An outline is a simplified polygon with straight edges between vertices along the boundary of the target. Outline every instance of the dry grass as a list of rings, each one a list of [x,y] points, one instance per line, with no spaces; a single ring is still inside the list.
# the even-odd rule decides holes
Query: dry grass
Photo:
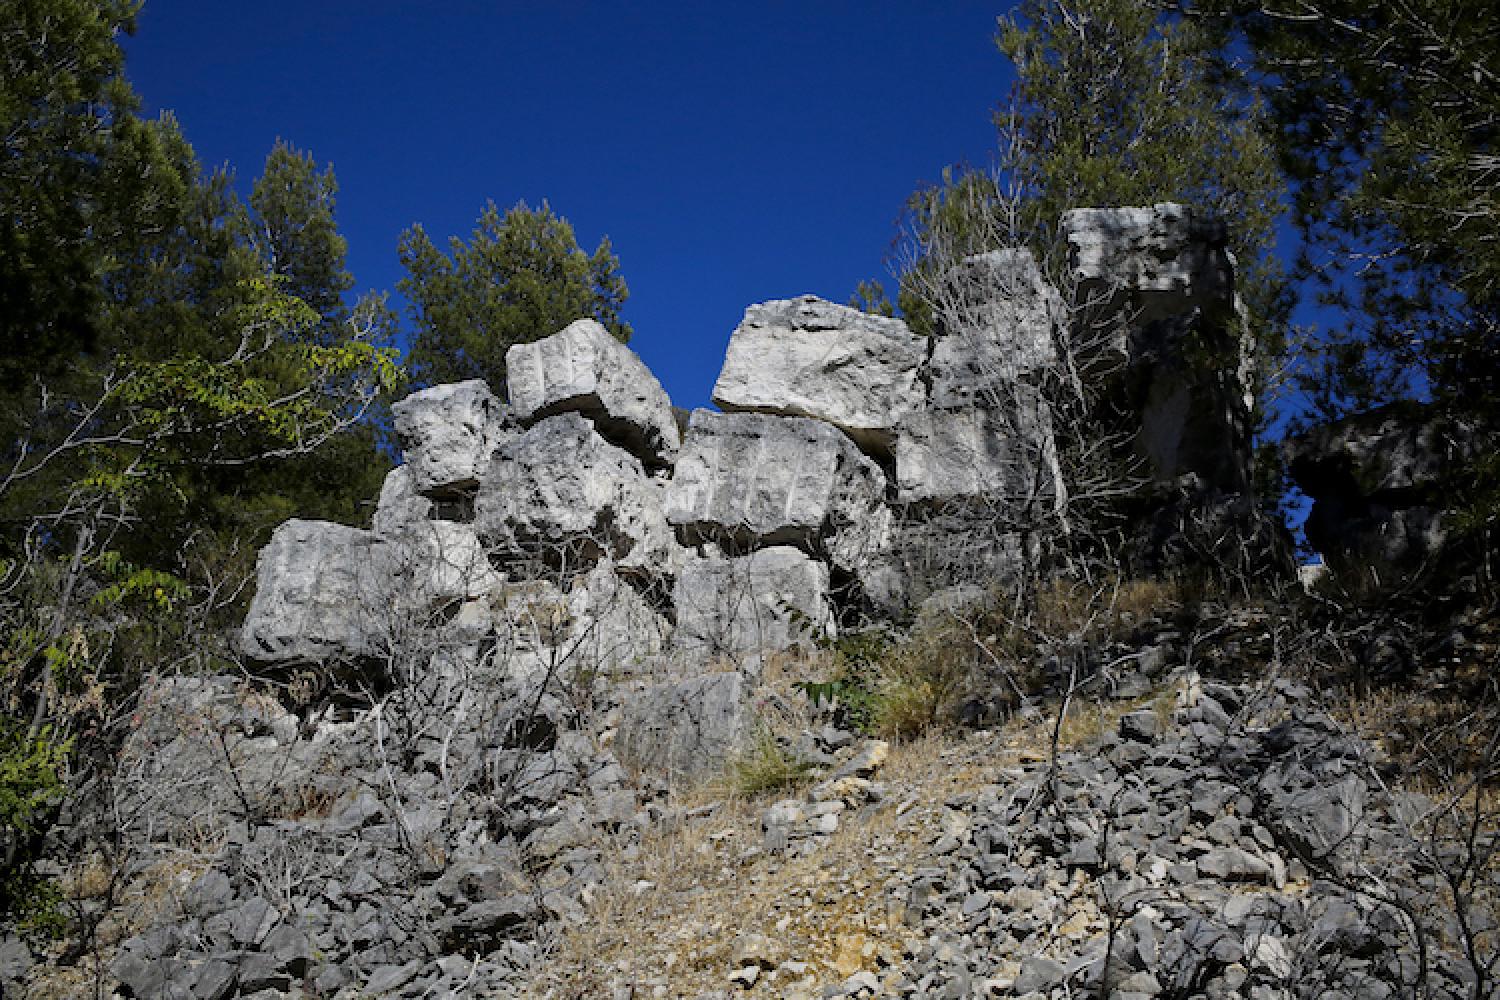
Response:
[[[59,965],[54,961],[71,942],[60,940],[52,943],[51,952],[28,974],[23,995],[30,1000],[58,1000],[93,995],[96,982],[112,980],[106,971],[115,946],[129,938],[178,915],[178,902],[189,885],[212,865],[209,855],[173,850],[147,866],[134,879],[116,879],[110,860],[98,854],[79,860],[58,879],[66,900],[73,903],[102,901],[111,890],[123,890],[111,909],[94,930],[94,948],[72,965]]]
[[[743,796],[754,797],[770,793],[786,792],[808,782],[813,768],[807,762],[797,759],[785,746],[771,726],[760,724],[749,747],[730,762],[728,776],[734,790]]]
[[[566,929],[548,966],[554,973],[533,985],[532,996],[583,998],[605,995],[612,973],[648,995],[653,985],[665,986],[668,996],[689,996],[724,987],[740,933],[759,933],[771,939],[776,960],[807,963],[801,975],[762,980],[748,996],[814,996],[821,987],[865,969],[876,970],[897,960],[912,935],[892,906],[887,884],[894,873],[910,869],[930,842],[915,822],[917,809],[900,811],[894,799],[863,821],[848,821],[819,852],[799,859],[768,855],[760,849],[759,816],[765,800],[731,799],[705,819],[648,832],[633,851],[609,852],[619,859],[607,885],[594,896],[586,923]],[[881,777],[892,785],[922,787],[933,802],[983,777],[975,766],[958,766],[942,755],[952,747],[935,736],[895,746]],[[696,800],[673,801],[673,811],[702,808]]]
[[[1049,648],[1068,644],[1099,645],[1145,620],[1180,606],[1181,589],[1176,582],[1153,580],[1111,581],[1094,585],[1059,579],[1042,584],[1025,614],[1016,613],[997,595],[986,605],[932,623],[882,656],[873,669],[875,684],[874,725],[883,736],[904,739],[949,722],[955,706],[976,683],[1007,688],[1012,708],[1046,687],[1039,663]]]
[[[899,877],[931,862],[930,846],[951,814],[946,804],[1005,778],[1004,771],[1026,761],[1044,759],[1051,745],[1051,719],[1041,718],[1008,725],[1001,731],[956,737],[936,728],[897,742],[878,777],[890,794],[866,816],[848,817],[822,849],[803,857],[771,856],[762,850],[759,818],[767,800],[737,796],[717,801],[705,798],[724,786],[705,786],[668,804],[675,815],[714,810],[702,818],[648,831],[639,842],[605,854],[616,859],[607,883],[592,897],[587,921],[565,929],[529,996],[575,998],[607,996],[611,983],[631,982],[644,997],[660,986],[672,998],[725,989],[737,942],[744,932],[769,938],[775,963],[796,963],[777,975],[765,974],[745,997],[817,997],[823,988],[864,970],[884,977],[918,941],[917,929],[905,923]],[[1068,747],[1096,737],[1135,705],[1099,706],[1075,704],[1063,726],[1063,743]]]
[[[1473,700],[1455,695],[1383,687],[1362,695],[1350,693],[1331,699],[1333,716],[1376,748],[1389,761],[1403,788],[1435,796],[1478,782],[1482,792],[1497,800],[1491,804],[1500,808],[1500,756],[1494,741],[1500,722],[1500,706],[1492,702],[1476,704]]]

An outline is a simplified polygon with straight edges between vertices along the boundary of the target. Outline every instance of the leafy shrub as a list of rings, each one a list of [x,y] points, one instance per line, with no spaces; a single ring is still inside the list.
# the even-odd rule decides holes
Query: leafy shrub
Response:
[[[0,715],[0,850],[3,854],[0,870],[0,915],[27,930],[52,933],[61,929],[61,917],[56,908],[59,897],[51,883],[36,874],[33,868],[38,845],[65,790],[65,768],[72,741],[54,742],[50,731],[44,728],[34,739],[20,720]]]
[[[832,679],[823,682],[805,681],[794,684],[815,707],[832,711],[835,724],[855,732],[868,735],[874,732],[874,718],[878,703],[878,665],[891,649],[890,637],[882,631],[868,630],[844,634],[824,645],[834,656],[835,667]]]

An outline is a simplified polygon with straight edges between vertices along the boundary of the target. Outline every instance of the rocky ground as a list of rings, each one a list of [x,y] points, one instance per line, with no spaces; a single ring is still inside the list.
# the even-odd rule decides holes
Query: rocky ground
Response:
[[[1045,716],[950,741],[928,740],[897,748],[851,804],[838,788],[838,769],[802,796],[755,809],[722,801],[706,802],[626,855],[592,902],[589,921],[565,930],[560,948],[530,985],[530,996],[677,997],[835,997],[1488,996],[1494,987],[1496,890],[1494,826],[1480,834],[1436,820],[1453,802],[1399,788],[1383,751],[1352,732],[1302,684],[1282,677],[1226,684],[1183,669],[1148,696],[1078,708],[1059,729]]]
[[[1109,657],[1151,667],[1095,674],[1062,705],[1055,690],[1000,726],[892,743],[856,735],[805,705],[777,744],[796,765],[792,788],[746,796],[742,773],[676,787],[622,770],[609,753],[611,715],[586,732],[574,708],[541,700],[524,733],[495,722],[507,793],[473,782],[449,801],[439,794],[464,752],[427,737],[404,770],[379,767],[380,731],[368,718],[310,726],[226,679],[173,681],[159,699],[177,713],[142,719],[135,739],[156,748],[157,800],[123,813],[175,824],[175,835],[126,856],[59,861],[72,906],[92,919],[89,939],[28,955],[14,937],[4,947],[7,994],[38,997],[661,997],[1484,996],[1493,989],[1497,887],[1495,827],[1457,822],[1496,804],[1457,785],[1420,794],[1391,754],[1396,728],[1342,700],[1327,702],[1279,669],[1266,614],[1220,611],[1208,639],[1150,620]],[[218,733],[237,733],[221,742],[233,782],[215,781],[205,768]],[[1351,725],[1385,725],[1390,739],[1363,740]]]
[[[1445,900],[1419,874],[1424,864],[1408,823],[1428,803],[1375,792],[1362,776],[1365,746],[1304,703],[1305,691],[1286,683],[1267,693],[1212,685],[1213,693],[1243,710],[1245,698],[1266,695],[1257,707],[1283,722],[1240,728],[1221,702],[1208,693],[1175,724],[1154,707],[1123,714],[1115,730],[1046,759],[1044,726],[1013,733],[980,733],[934,754],[930,745],[908,751],[907,767],[887,779],[884,799],[811,851],[789,859],[756,842],[751,829],[708,815],[664,857],[626,867],[594,925],[571,933],[562,955],[531,986],[535,996],[1030,997],[1097,996],[1413,996],[1424,974],[1428,996],[1472,996],[1473,974],[1456,951],[1430,954],[1425,972],[1401,907],[1380,898],[1395,885],[1405,905],[1442,925]],[[1451,943],[1452,925],[1423,931]]]

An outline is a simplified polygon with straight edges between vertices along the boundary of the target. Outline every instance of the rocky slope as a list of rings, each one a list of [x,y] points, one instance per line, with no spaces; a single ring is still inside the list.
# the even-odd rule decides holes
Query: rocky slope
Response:
[[[1043,643],[1015,645],[979,609],[1037,563],[1039,534],[1065,526],[1081,484],[1065,470],[1049,389],[1064,363],[1108,381],[1146,475],[1138,546],[1164,553],[1153,524],[1201,560],[1190,522],[1251,565],[1265,555],[1247,520],[1248,436],[1230,280],[1222,227],[1170,205],[1069,213],[1073,287],[1053,289],[1024,251],[982,255],[960,269],[989,292],[930,342],[893,321],[807,297],[754,305],[734,334],[714,399],[725,412],[697,411],[681,433],[665,393],[637,357],[589,320],[511,351],[506,404],[482,381],[426,388],[393,407],[407,461],[389,475],[370,529],[289,520],[262,551],[236,673],[148,678],[112,774],[75,794],[56,836],[55,866],[73,928],[66,943],[35,951],[16,933],[0,938],[0,983],[24,996],[216,999],[229,997],[702,996],[1290,995],[1466,995],[1483,986],[1462,948],[1492,911],[1490,868],[1443,883],[1455,860],[1422,840],[1428,802],[1385,787],[1376,750],[1339,729],[1282,667],[1262,618],[1223,615],[1187,637],[1163,618],[1102,646],[1076,621]],[[804,684],[831,681],[829,644],[861,627],[894,637],[895,648],[967,656],[967,717],[1005,728],[906,747],[868,738]],[[763,748],[803,782],[793,795],[744,802],[722,783]],[[1494,859],[1488,827],[1460,849],[1461,860]]]

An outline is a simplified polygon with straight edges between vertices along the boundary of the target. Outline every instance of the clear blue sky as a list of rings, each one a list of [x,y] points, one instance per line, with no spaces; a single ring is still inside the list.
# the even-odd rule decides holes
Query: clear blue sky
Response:
[[[680,406],[706,405],[729,335],[748,303],[809,292],[844,302],[861,278],[882,277],[903,198],[951,162],[986,163],[994,144],[990,113],[1010,89],[1009,68],[991,41],[1003,5],[967,2],[678,3],[272,0],[252,4],[147,0],[136,37],[127,41],[128,72],[150,112],[172,109],[205,164],[234,166],[245,189],[279,136],[334,165],[341,187],[338,213],[358,287],[391,290],[401,274],[395,248],[401,229],[421,221],[435,240],[469,234],[486,198],[503,206],[546,199],[573,223],[587,250],[607,233],[632,291],[625,315],[637,333],[632,343]]]

